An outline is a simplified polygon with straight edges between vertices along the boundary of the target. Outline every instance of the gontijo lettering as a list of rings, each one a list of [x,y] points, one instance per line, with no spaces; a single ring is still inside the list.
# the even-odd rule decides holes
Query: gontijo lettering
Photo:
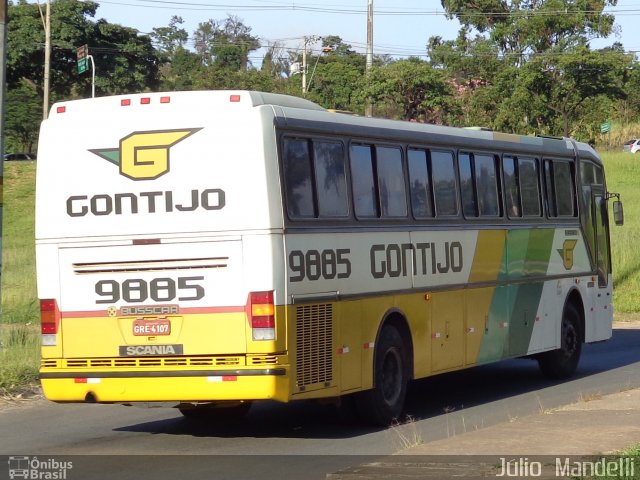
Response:
[[[86,195],[76,195],[68,197],[66,204],[67,214],[71,217],[83,217],[87,215],[101,216],[146,213],[160,213],[185,212],[199,210],[219,210],[225,207],[226,197],[224,190],[215,188],[201,190],[195,189],[186,194],[176,195],[171,191],[155,191],[135,193],[97,194],[90,197]]]
[[[463,251],[462,244],[456,241],[439,244],[432,242],[393,244],[373,244],[370,249],[371,273],[374,278],[407,276],[408,274],[419,275],[433,275],[451,272],[461,272],[463,268]]]

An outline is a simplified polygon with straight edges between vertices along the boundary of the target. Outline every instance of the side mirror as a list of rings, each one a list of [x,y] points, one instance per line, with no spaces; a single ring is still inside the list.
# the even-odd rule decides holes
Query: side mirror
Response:
[[[621,226],[624,224],[624,218],[623,205],[621,201],[617,200],[613,202],[613,209],[614,221],[616,225]]]

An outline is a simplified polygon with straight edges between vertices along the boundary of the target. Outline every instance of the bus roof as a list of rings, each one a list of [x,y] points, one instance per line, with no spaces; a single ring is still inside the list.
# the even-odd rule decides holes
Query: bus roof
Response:
[[[589,158],[601,162],[596,152],[590,145],[567,138],[559,138],[502,133],[483,128],[459,128],[406,121],[371,118],[355,115],[338,115],[336,111],[328,110],[306,99],[289,95],[245,90],[219,90],[215,91],[190,91],[143,93],[58,102],[52,106],[51,113],[63,113],[68,109],[78,113],[85,111],[92,112],[122,106],[134,108],[142,104],[173,103],[192,108],[216,108],[233,103],[246,108],[265,106],[282,107],[276,113],[277,125],[287,128],[315,130],[326,134],[341,134],[373,136],[383,139],[448,146],[456,146],[467,148],[498,149],[522,153],[571,156],[577,152],[581,158]]]

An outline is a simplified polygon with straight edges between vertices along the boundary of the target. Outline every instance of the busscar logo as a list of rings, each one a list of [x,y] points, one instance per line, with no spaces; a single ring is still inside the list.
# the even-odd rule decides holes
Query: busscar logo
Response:
[[[89,151],[106,160],[118,166],[122,175],[133,180],[154,180],[170,171],[170,148],[202,129],[200,128],[185,128],[185,129],[133,132],[119,141],[119,148],[90,149]]]

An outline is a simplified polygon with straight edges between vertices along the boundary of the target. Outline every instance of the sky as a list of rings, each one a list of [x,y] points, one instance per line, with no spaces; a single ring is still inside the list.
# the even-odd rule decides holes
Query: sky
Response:
[[[272,0],[96,0],[100,5],[96,17],[149,33],[155,27],[167,26],[173,14],[181,16],[185,22],[182,26],[191,36],[199,24],[210,19],[222,20],[230,14],[240,17],[265,46],[279,41],[290,49],[301,49],[304,36],[320,36],[337,35],[359,52],[364,53],[366,49],[367,27],[367,0]],[[372,0],[374,9],[374,54],[388,54],[398,58],[410,56],[424,56],[429,37],[437,35],[446,40],[455,39],[459,26],[458,21],[446,19],[440,0]],[[627,51],[640,51],[640,0],[618,0],[618,6],[606,9],[615,15],[618,33],[604,40],[595,40],[590,44],[594,48],[601,48],[619,40]],[[255,53],[251,60],[254,65],[260,65],[264,49]],[[317,53],[321,46],[319,42],[309,48]]]

